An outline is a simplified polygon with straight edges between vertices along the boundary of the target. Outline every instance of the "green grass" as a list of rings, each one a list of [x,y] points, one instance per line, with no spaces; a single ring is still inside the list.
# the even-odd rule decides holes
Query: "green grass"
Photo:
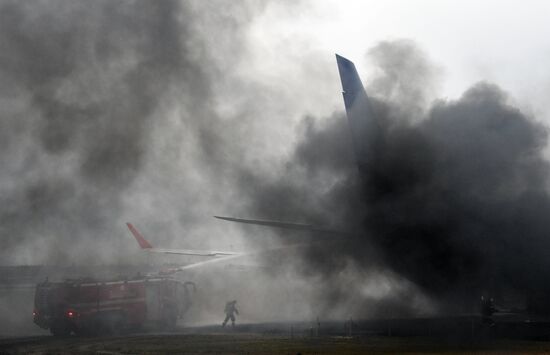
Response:
[[[472,343],[446,342],[442,340],[416,337],[384,337],[376,336],[351,338],[343,337],[295,338],[236,333],[223,333],[217,334],[148,335],[123,337],[87,338],[72,337],[63,339],[48,337],[26,344],[19,344],[12,347],[0,348],[0,353],[51,354],[71,354],[75,353],[90,354],[235,354],[344,354],[423,354],[427,353],[462,354],[550,354],[550,342],[500,340]]]

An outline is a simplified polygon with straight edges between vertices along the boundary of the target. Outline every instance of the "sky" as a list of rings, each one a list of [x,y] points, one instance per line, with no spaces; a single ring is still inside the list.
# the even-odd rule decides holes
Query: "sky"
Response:
[[[379,41],[404,38],[413,39],[442,71],[440,98],[458,98],[467,87],[483,79],[500,85],[522,104],[547,117],[545,98],[550,86],[550,76],[546,67],[550,56],[550,28],[547,23],[546,15],[550,9],[550,3],[543,1],[422,1],[317,1],[305,2],[304,6],[294,8],[284,3],[270,3],[264,13],[252,23],[250,44],[254,49],[254,67],[271,72],[275,77],[300,64],[300,53],[316,51],[320,61],[326,62],[327,67],[332,64],[331,53],[338,53],[356,62],[364,81],[372,74],[366,55],[367,50]],[[334,110],[339,107],[338,97],[326,101]],[[335,77],[335,70],[324,75]],[[334,89],[338,89],[338,81],[334,80]]]

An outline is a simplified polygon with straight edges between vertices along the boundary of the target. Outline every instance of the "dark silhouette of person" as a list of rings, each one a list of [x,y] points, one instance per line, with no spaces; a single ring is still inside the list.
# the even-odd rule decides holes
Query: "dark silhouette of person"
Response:
[[[238,309],[237,311],[236,305],[237,301],[233,300],[226,303],[224,313],[225,311],[226,317],[224,321],[223,320],[222,326],[225,327],[225,326],[230,319],[231,319],[232,325],[234,328],[235,324],[235,314],[239,314]]]
[[[481,310],[482,320],[483,322],[492,326],[494,325],[494,320],[493,322],[492,316],[497,310],[497,308],[495,307],[493,298],[486,297],[482,296],[481,299]]]

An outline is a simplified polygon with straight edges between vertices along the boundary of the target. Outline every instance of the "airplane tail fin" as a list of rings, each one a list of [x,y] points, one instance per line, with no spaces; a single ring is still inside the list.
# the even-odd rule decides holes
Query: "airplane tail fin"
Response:
[[[343,97],[352,137],[353,146],[360,172],[364,169],[368,162],[371,161],[371,156],[379,138],[379,128],[378,123],[372,109],[369,99],[360,79],[357,71],[353,62],[337,54],[336,58],[343,90]]]
[[[363,87],[362,83],[360,79],[357,71],[353,62],[337,54],[336,55],[337,63],[341,81],[342,84],[345,107],[348,112],[352,109],[357,99],[362,100],[366,97],[366,93]]]
[[[141,249],[153,249],[152,245],[143,237],[140,233],[131,223],[127,223],[127,225],[129,229],[137,241]]]

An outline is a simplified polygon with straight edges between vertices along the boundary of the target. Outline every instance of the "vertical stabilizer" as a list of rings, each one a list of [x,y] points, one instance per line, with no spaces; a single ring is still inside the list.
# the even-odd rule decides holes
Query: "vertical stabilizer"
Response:
[[[354,64],[346,58],[336,55],[337,63],[342,84],[344,101],[352,137],[353,147],[358,165],[360,171],[367,168],[368,162],[372,161],[372,157],[380,135],[378,123],[375,117],[370,103]]]
[[[144,238],[141,234],[131,223],[127,223],[127,225],[129,229],[137,241],[141,249],[153,249],[152,245]]]

